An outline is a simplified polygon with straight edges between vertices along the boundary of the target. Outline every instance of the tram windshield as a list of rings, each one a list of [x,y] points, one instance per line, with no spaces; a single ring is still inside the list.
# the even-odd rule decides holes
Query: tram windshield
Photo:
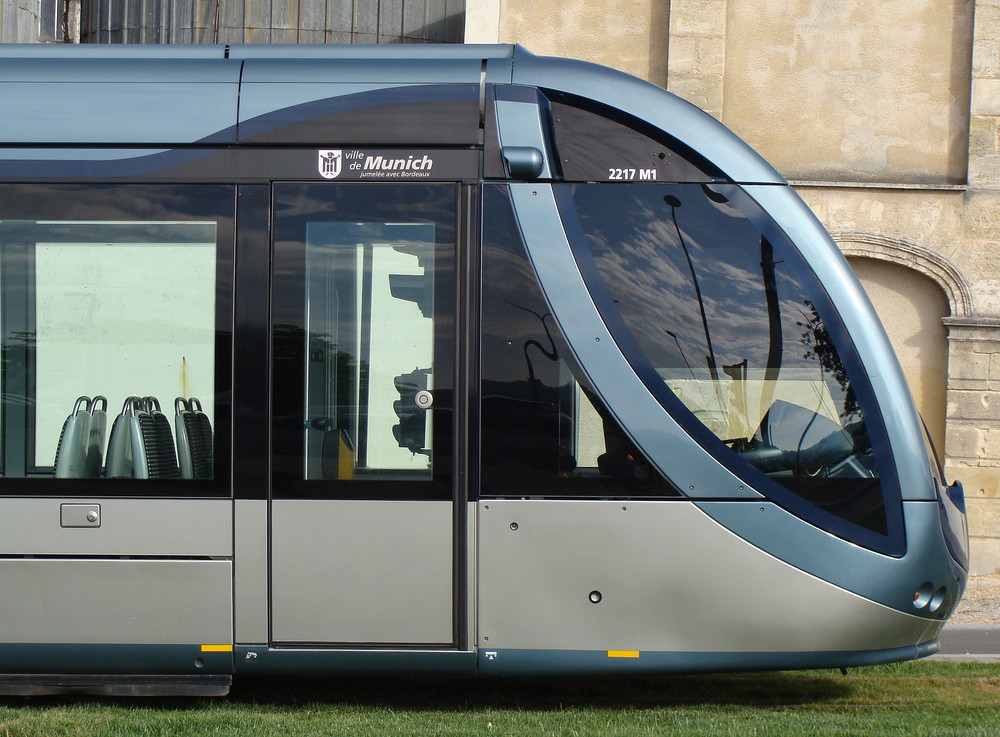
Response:
[[[894,476],[879,448],[887,448],[881,422],[850,340],[819,282],[797,251],[775,228],[760,229],[764,215],[742,190],[732,185],[580,184],[561,186],[561,209],[574,208],[580,228],[572,245],[596,302],[631,364],[657,398],[711,452],[760,491],[805,517],[820,516],[830,529],[845,521],[878,535],[887,535],[886,477],[894,486]]]

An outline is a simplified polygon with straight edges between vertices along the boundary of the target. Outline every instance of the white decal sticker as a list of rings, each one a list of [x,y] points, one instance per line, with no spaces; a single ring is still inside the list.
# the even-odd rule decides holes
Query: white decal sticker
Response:
[[[318,155],[318,171],[321,176],[327,179],[333,179],[340,175],[342,168],[342,150],[319,150]]]
[[[653,181],[657,180],[657,170],[654,168],[616,168],[608,168],[608,176],[609,180],[624,181],[632,181],[637,179],[641,181]]]

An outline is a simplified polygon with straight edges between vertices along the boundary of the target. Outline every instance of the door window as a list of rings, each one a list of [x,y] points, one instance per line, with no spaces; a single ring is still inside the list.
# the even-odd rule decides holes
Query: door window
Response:
[[[451,498],[449,482],[453,323],[451,298],[457,188],[447,184],[327,184],[319,185],[282,185],[276,188],[273,378],[275,465],[274,496],[329,496],[343,498]]]

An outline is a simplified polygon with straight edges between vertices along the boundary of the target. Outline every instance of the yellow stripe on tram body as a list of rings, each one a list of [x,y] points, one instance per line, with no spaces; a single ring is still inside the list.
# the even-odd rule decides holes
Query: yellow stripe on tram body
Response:
[[[640,651],[620,650],[609,650],[606,655],[610,658],[640,658]]]
[[[220,645],[202,644],[201,647],[201,652],[233,652],[233,646],[229,644]]]

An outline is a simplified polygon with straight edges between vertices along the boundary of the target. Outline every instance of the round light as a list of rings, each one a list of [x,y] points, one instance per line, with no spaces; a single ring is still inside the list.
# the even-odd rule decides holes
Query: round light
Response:
[[[929,611],[933,613],[938,611],[942,606],[948,597],[946,588],[940,587],[934,594],[929,603]]]
[[[913,601],[913,606],[917,609],[923,609],[930,603],[933,592],[933,585],[929,582],[924,582],[914,594]]]

